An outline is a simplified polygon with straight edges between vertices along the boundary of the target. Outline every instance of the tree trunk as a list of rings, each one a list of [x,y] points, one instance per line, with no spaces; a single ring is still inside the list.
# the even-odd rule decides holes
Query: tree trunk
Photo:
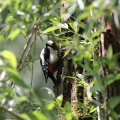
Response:
[[[59,51],[59,55],[60,59],[58,71],[57,76],[57,80],[61,81],[61,82],[60,86],[55,86],[54,89],[55,94],[58,95],[63,94],[63,101],[62,106],[64,106],[67,101],[70,102],[71,105],[71,109],[75,116],[76,116],[77,120],[78,120],[82,119],[79,117],[83,116],[83,111],[79,104],[79,102],[84,102],[84,88],[80,86],[78,86],[78,80],[76,78],[76,74],[77,72],[81,74],[83,73],[83,68],[77,66],[77,64],[73,62],[72,58],[73,56],[71,52],[71,50],[63,59],[64,54],[66,49],[61,52],[62,51]],[[61,15],[61,17],[63,13],[67,11],[66,10],[67,4],[65,0],[62,1],[61,12],[60,10]],[[69,33],[63,35],[66,37],[71,37],[75,34],[69,32]],[[63,17],[61,20],[62,23],[67,23],[68,19]],[[65,29],[61,29],[61,32],[65,31]],[[72,19],[72,17],[68,18],[71,19]],[[69,29],[71,29],[70,27],[69,25]],[[90,120],[89,117],[88,120]],[[63,37],[62,35],[61,37]]]
[[[78,86],[78,80],[75,79],[76,75],[77,72],[81,74],[83,74],[83,72],[84,70],[76,65],[77,64],[72,61],[72,55],[70,51],[69,54],[63,58],[65,50],[61,51],[63,52],[59,51],[60,61],[57,76],[57,80],[61,81],[61,82],[60,86],[55,86],[54,91],[56,95],[57,96],[61,94],[63,94],[63,101],[62,106],[64,106],[65,102],[68,101],[71,103],[71,109],[78,120],[80,120],[82,115],[83,111],[78,103],[80,102],[84,103],[84,99],[86,96],[83,87]],[[100,60],[102,57],[106,57],[108,53],[108,49],[109,45],[111,45],[113,50],[113,54],[119,53],[120,49],[120,30],[116,27],[115,22],[113,18],[114,14],[113,13],[110,17],[111,19],[109,20],[105,19],[103,20],[105,24],[105,28],[104,32],[101,33],[100,38],[101,38],[98,52],[99,54]],[[106,89],[105,93],[103,95],[104,112],[103,112],[105,120],[109,119],[108,108],[109,110],[109,105],[108,103],[109,99],[115,96],[120,96],[120,80],[117,80],[113,83],[109,85],[106,84],[106,81],[102,80],[103,84]],[[106,66],[102,66],[101,64],[101,77],[103,77],[108,76],[111,71],[109,70],[107,64]],[[64,5],[67,3],[63,0],[62,0],[61,13],[62,15],[65,11],[66,13],[66,6],[68,5]],[[120,113],[120,103],[116,106],[115,110],[119,115]],[[62,23],[67,23],[68,19],[63,17],[61,20]],[[73,33],[68,33],[63,36],[67,37],[72,37]],[[118,62],[120,68],[120,57],[118,57]],[[89,118],[85,118],[84,120],[91,120],[90,116]],[[88,82],[91,78],[88,77]],[[63,31],[65,31],[65,29],[60,30]],[[69,19],[71,18],[73,17],[69,17]],[[71,29],[70,27],[69,29]],[[63,37],[62,35],[61,37]],[[80,62],[82,62],[81,60]],[[113,70],[112,72],[114,72]]]
[[[105,57],[106,57],[108,53],[108,49],[109,45],[111,45],[113,50],[113,54],[119,53],[120,51],[120,30],[116,27],[114,19],[114,14],[111,15],[109,20],[105,19],[104,18],[105,27],[105,31],[102,33],[101,34],[100,50],[100,52],[99,50],[100,56]],[[106,84],[106,96],[104,97],[105,99],[104,98],[104,103],[106,106],[107,107],[103,110],[105,110],[105,114],[107,114],[106,119],[108,119],[108,111],[109,105],[107,104],[109,99],[116,96],[120,96],[120,80],[118,80],[109,85],[107,86]],[[110,71],[111,72],[106,65],[104,68],[103,66],[102,72],[102,76],[106,76],[109,75]],[[118,113],[116,114],[120,114],[120,103],[116,106],[115,111],[116,112]],[[119,66],[120,64],[120,56],[119,55],[117,59]],[[116,70],[114,68],[113,68],[113,70]],[[111,71],[113,72],[115,71],[113,71]]]

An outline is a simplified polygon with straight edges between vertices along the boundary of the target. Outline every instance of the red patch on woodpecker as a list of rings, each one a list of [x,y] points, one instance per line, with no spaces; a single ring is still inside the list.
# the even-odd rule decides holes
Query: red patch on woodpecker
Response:
[[[55,72],[57,68],[57,64],[53,64],[55,65],[49,65],[48,67],[48,71],[53,74],[55,73],[53,72]]]
[[[48,67],[48,71],[53,74],[54,74],[55,71],[54,70],[53,66],[49,65]]]

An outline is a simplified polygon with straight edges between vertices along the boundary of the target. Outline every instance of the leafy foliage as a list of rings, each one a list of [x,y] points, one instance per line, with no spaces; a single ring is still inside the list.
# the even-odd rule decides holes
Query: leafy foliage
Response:
[[[33,64],[34,56],[34,53],[32,49],[37,37],[32,41],[31,37],[36,36],[42,38],[42,35],[47,35],[48,38],[57,40],[61,41],[59,43],[60,46],[69,46],[65,53],[64,58],[73,48],[76,51],[73,57],[73,60],[85,69],[86,72],[84,76],[93,76],[94,80],[91,84],[91,93],[94,97],[98,96],[94,93],[99,90],[104,98],[106,91],[106,86],[111,85],[115,81],[120,79],[119,69],[117,64],[116,57],[113,53],[112,46],[109,47],[107,57],[104,57],[100,60],[97,55],[97,47],[100,40],[99,35],[103,31],[104,27],[102,23],[98,22],[103,16],[109,19],[109,13],[114,12],[116,13],[115,21],[117,21],[119,17],[118,11],[119,13],[120,6],[117,0],[112,1],[102,0],[97,0],[90,3],[92,4],[88,4],[88,1],[84,2],[81,0],[64,0],[66,10],[65,10],[64,14],[60,15],[60,11],[62,3],[54,0],[0,0],[0,51],[0,114],[0,119],[23,119],[34,120],[32,119],[41,120],[54,120],[58,118],[69,120],[76,119],[72,112],[70,103],[66,102],[65,106],[61,107],[63,96],[61,95],[56,98],[54,94],[51,90],[47,88],[47,93],[51,96],[53,100],[45,99],[40,99],[38,95],[34,92],[32,88],[25,83],[19,72],[20,72],[25,65],[30,63]],[[21,60],[17,63],[17,57],[10,51],[4,48],[2,45],[16,40],[16,36],[21,35],[28,39],[28,40],[27,47],[25,46],[23,52],[23,56],[21,53]],[[92,118],[96,118],[97,110],[95,106],[86,107],[85,105],[89,105],[89,101],[83,101],[86,103],[79,103],[84,112],[83,118],[88,118],[86,117],[92,116]],[[112,98],[108,101],[110,105],[109,113],[113,119],[117,119],[119,116],[115,113],[114,108],[118,105],[119,101],[119,96],[117,96]],[[106,66],[106,64],[111,72],[108,76],[101,77],[100,72],[101,66]],[[74,12],[73,18],[68,20],[68,23],[61,23],[60,19],[64,18],[69,19]],[[79,80],[79,84],[87,88],[84,80]],[[66,31],[59,32],[63,27]],[[66,34],[70,34],[70,37],[63,36]],[[119,27],[119,22],[116,22],[116,26]],[[85,65],[82,63],[83,57]],[[29,70],[33,71],[32,66]],[[33,53],[33,54],[30,54],[30,49]],[[30,33],[29,40],[27,37]],[[83,79],[83,74],[81,78]]]

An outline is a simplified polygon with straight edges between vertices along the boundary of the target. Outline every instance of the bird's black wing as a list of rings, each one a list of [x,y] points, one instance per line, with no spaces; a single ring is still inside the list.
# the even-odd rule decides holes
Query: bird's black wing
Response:
[[[40,61],[42,68],[45,78],[46,83],[47,83],[48,75],[48,69],[50,56],[50,51],[46,46],[44,49],[44,61],[43,61],[40,59]],[[45,62],[43,63],[41,62]]]

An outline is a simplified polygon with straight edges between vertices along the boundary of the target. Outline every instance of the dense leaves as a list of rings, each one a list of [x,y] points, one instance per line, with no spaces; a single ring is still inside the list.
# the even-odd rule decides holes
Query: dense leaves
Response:
[[[111,1],[105,0],[98,0],[90,2],[90,3],[86,0],[86,2],[79,0],[64,0],[66,1],[51,0],[0,0],[0,119],[11,119],[44,120],[54,120],[60,118],[65,120],[69,120],[76,119],[71,110],[71,104],[68,102],[65,103],[64,107],[61,107],[63,98],[62,94],[61,96],[56,97],[51,89],[47,88],[42,88],[47,90],[46,94],[52,98],[50,99],[41,99],[35,92],[32,88],[33,68],[35,50],[33,45],[36,41],[36,36],[41,41],[46,35],[48,39],[53,39],[57,42],[59,41],[59,46],[67,46],[67,49],[65,53],[63,58],[65,57],[73,50],[75,51],[72,57],[74,62],[81,66],[85,71],[84,75],[77,73],[76,76],[79,82],[78,86],[83,86],[86,90],[88,86],[84,78],[88,76],[92,76],[93,80],[90,85],[90,95],[97,99],[96,91],[100,91],[103,97],[105,97],[106,87],[116,81],[120,79],[119,68],[118,63],[117,65],[116,57],[113,53],[112,46],[109,47],[107,56],[99,59],[97,51],[100,39],[100,34],[104,29],[104,25],[101,21],[102,17],[109,19],[111,13],[115,13],[114,16],[116,27],[119,28],[119,14],[120,5],[118,0]],[[8,43],[17,41],[19,35],[24,36],[28,41],[26,45],[21,48],[23,52],[22,54],[20,51],[18,57],[8,49],[3,46]],[[97,118],[97,105],[89,105],[88,101],[86,100],[83,102],[78,103],[83,111],[82,118],[92,117],[93,118]],[[119,117],[114,109],[119,103],[119,96],[115,96],[108,101],[109,105],[108,109],[110,114],[110,118],[116,119]],[[26,84],[28,80],[23,80],[22,75],[19,74],[25,66],[28,66],[27,71],[31,70],[31,81],[30,85]],[[101,77],[100,71],[102,66],[103,67],[107,66],[111,73],[107,76]],[[63,14],[60,13],[62,8],[62,3],[65,3],[65,9]],[[66,23],[61,22],[62,18],[68,19],[68,22]],[[19,43],[15,45],[19,48]],[[66,34],[70,34],[70,36],[65,36]],[[99,107],[104,108],[102,105]],[[65,31],[61,31],[62,28]],[[84,58],[84,64],[82,63]],[[29,34],[31,36],[28,38]]]

